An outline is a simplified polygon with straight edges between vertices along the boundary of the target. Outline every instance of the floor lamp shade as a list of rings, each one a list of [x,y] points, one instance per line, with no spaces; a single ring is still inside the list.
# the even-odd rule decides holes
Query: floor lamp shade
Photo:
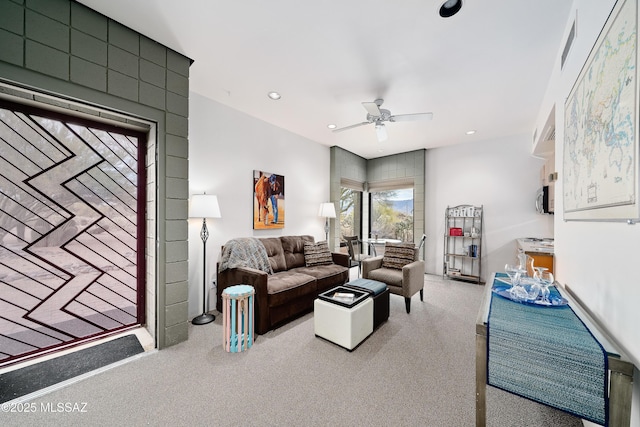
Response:
[[[329,241],[328,240],[329,228],[329,218],[336,218],[336,213],[334,204],[330,202],[321,203],[319,210],[318,216],[325,217],[325,240]]]
[[[190,203],[190,211],[189,216],[193,218],[202,218],[203,220],[200,235],[203,245],[203,309],[202,314],[194,318],[191,322],[195,325],[200,325],[209,323],[215,320],[215,316],[211,314],[207,313],[207,291],[206,268],[207,261],[206,254],[206,244],[209,234],[206,223],[206,218],[220,218],[221,216],[217,196],[213,195],[201,194],[203,195],[192,195]]]
[[[190,211],[189,216],[193,218],[220,218],[221,216],[217,196],[215,195],[200,194],[191,196]]]
[[[328,203],[321,203],[318,216],[328,218],[334,218],[336,217],[336,213],[334,204],[330,202],[326,202]]]

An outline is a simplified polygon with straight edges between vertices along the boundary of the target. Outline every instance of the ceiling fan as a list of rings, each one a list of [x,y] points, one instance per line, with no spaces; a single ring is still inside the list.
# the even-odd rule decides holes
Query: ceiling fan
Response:
[[[380,108],[384,101],[383,99],[377,99],[372,102],[361,102],[367,112],[366,121],[352,125],[332,130],[335,132],[339,132],[361,126],[371,124],[375,124],[375,128],[378,140],[381,142],[385,141],[388,137],[384,122],[416,121],[417,120],[429,120],[433,118],[433,113],[417,113],[396,115],[392,115],[389,110]]]

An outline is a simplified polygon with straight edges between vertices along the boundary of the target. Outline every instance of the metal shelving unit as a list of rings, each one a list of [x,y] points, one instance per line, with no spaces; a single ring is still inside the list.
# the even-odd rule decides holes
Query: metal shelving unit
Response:
[[[447,206],[445,213],[445,225],[443,267],[443,276],[449,278],[481,284],[481,269],[483,222],[483,206],[464,205],[452,206]]]

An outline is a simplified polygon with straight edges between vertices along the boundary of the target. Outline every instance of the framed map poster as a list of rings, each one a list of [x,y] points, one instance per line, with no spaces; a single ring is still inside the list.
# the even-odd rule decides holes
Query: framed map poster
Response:
[[[638,129],[637,8],[637,0],[618,0],[598,38],[565,103],[564,119],[563,199],[565,220],[626,220],[640,218],[638,185]]]

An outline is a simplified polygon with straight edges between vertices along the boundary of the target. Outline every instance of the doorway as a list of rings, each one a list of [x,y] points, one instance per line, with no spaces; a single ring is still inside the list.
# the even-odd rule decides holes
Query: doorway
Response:
[[[146,133],[114,125],[4,100],[0,102],[0,366],[136,326],[145,323],[145,207],[146,181],[145,157],[148,137]]]

